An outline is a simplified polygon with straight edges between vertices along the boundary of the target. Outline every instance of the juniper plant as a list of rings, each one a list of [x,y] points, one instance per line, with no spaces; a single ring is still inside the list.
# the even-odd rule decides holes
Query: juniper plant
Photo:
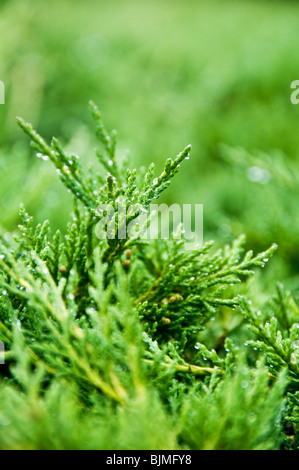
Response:
[[[298,398],[295,392],[299,377],[294,347],[297,336],[298,309],[291,297],[280,288],[272,310],[259,315],[238,290],[238,284],[246,285],[246,279],[254,274],[254,269],[265,265],[277,248],[275,244],[258,255],[245,251],[245,237],[240,237],[231,245],[215,251],[211,241],[186,252],[183,239],[145,241],[136,232],[120,239],[117,232],[138,218],[140,205],[146,209],[167,187],[183,161],[189,158],[190,145],[174,159],[167,159],[162,173],[155,178],[153,163],[144,173],[129,169],[127,162],[120,163],[116,151],[116,133],[105,130],[100,112],[94,104],[89,103],[101,147],[95,154],[102,168],[84,171],[78,155],[68,155],[55,137],[49,145],[27,122],[19,118],[18,123],[29,137],[38,156],[53,163],[62,182],[73,196],[74,206],[72,217],[64,232],[51,233],[49,221],[34,226],[33,219],[21,205],[19,233],[12,237],[2,237],[0,248],[0,339],[5,347],[5,365],[0,366],[0,428],[5,426],[5,432],[0,432],[0,448],[12,448],[183,449],[242,449],[293,447],[299,445],[294,423],[298,422]],[[245,344],[253,344],[252,350],[222,330],[220,325],[228,313],[242,319],[238,324],[239,338],[249,337]],[[113,224],[107,221],[105,236],[99,239],[96,235],[96,224],[104,215],[96,209],[103,204],[110,205],[114,213]],[[206,335],[212,331],[216,323],[221,341],[205,341]],[[125,198],[128,217],[124,219],[119,210],[119,199]],[[251,324],[251,333],[245,326]]]

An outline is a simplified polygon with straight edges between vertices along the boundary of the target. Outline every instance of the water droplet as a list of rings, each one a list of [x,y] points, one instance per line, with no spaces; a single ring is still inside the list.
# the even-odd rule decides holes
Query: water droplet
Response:
[[[36,157],[37,156],[39,158],[43,159],[45,161],[49,160],[49,157],[48,156],[41,153],[37,153]]]
[[[200,347],[200,343],[197,342],[194,347],[194,348],[198,350]]]
[[[88,313],[91,315],[95,315],[97,312],[95,308],[91,307],[89,308],[88,309]]]
[[[63,168],[64,173],[68,174],[69,175],[70,174],[70,170],[69,170],[68,166],[64,165]]]
[[[253,166],[248,169],[247,173],[247,177],[250,181],[255,182],[262,184],[267,184],[271,179],[271,175],[269,171],[256,166]]]

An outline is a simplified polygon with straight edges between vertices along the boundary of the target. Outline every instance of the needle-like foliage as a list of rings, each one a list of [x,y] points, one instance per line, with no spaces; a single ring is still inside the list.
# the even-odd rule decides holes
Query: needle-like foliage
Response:
[[[290,439],[287,432],[298,419],[298,396],[294,394],[299,378],[295,352],[298,333],[298,310],[293,300],[279,287],[271,309],[259,315],[244,296],[247,278],[254,274],[254,269],[264,266],[277,248],[275,244],[258,255],[245,250],[245,237],[240,237],[231,245],[214,251],[212,241],[185,251],[183,239],[145,241],[137,232],[120,238],[116,235],[140,215],[139,207],[149,212],[150,203],[159,197],[190,153],[189,145],[174,159],[167,159],[162,173],[155,178],[153,165],[144,173],[129,168],[127,163],[120,163],[116,149],[116,133],[105,130],[99,110],[92,102],[90,106],[100,144],[94,169],[86,173],[78,155],[68,155],[56,138],[49,145],[30,125],[18,118],[18,123],[29,137],[38,156],[53,163],[61,180],[74,199],[73,215],[64,232],[52,232],[48,221],[37,225],[21,205],[19,231],[14,237],[2,237],[0,245],[0,339],[5,347],[5,364],[0,366],[0,448],[194,449],[270,449],[293,445],[295,438]],[[239,318],[240,337],[249,336],[245,344],[234,340],[221,326],[228,314]],[[97,224],[104,216],[98,208],[108,204],[113,210],[113,218],[105,226],[104,237],[97,236]],[[207,341],[210,331],[213,338],[216,323],[219,337]],[[125,201],[126,218],[121,214],[120,201]],[[251,325],[250,333],[245,325]],[[290,394],[287,402],[286,389]]]

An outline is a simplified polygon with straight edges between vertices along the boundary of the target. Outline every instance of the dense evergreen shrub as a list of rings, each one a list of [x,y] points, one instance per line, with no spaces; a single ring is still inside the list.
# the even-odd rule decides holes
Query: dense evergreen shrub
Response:
[[[67,153],[55,137],[49,145],[29,124],[18,118],[21,128],[27,133],[38,156],[53,163],[61,181],[72,195],[74,208],[65,232],[52,232],[48,221],[36,225],[23,206],[20,211],[21,223],[18,235],[2,235],[0,252],[0,339],[3,343],[5,364],[0,365],[0,448],[7,449],[266,449],[297,448],[299,414],[297,347],[299,310],[293,296],[278,283],[276,296],[257,307],[249,279],[267,263],[278,247],[274,244],[257,255],[244,249],[245,237],[238,238],[229,246],[214,250],[212,241],[185,251],[183,239],[145,241],[136,235],[123,239],[108,237],[109,227],[103,240],[96,237],[97,206],[109,203],[116,211],[116,231],[123,222],[117,210],[119,196],[126,196],[128,204],[141,204],[145,208],[164,191],[190,152],[190,145],[173,160],[168,158],[160,175],[155,177],[153,164],[147,171],[129,169],[129,163],[116,153],[116,133],[105,130],[99,109],[91,102],[91,109],[100,143],[97,159],[87,172],[77,155]],[[138,216],[132,213],[130,221]]]

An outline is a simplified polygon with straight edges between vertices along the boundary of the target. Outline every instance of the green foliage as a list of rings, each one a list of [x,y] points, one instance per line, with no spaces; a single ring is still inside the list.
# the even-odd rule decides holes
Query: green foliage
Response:
[[[59,135],[70,151],[77,150],[88,161],[94,144],[85,107],[91,97],[99,104],[107,123],[121,129],[121,148],[132,147],[135,166],[148,165],[153,160],[160,169],[161,160],[166,153],[172,155],[190,141],[193,146],[193,165],[185,165],[178,180],[164,196],[167,202],[176,201],[178,193],[182,202],[202,202],[207,209],[205,216],[205,231],[208,239],[228,243],[245,232],[250,247],[259,252],[274,241],[280,245],[285,278],[296,273],[297,239],[296,194],[274,188],[273,177],[266,185],[248,180],[246,171],[242,176],[223,164],[221,144],[245,150],[242,159],[264,152],[272,167],[289,166],[294,173],[297,166],[298,135],[297,131],[298,107],[290,104],[290,82],[296,78],[299,65],[295,44],[299,25],[298,3],[291,0],[265,1],[256,0],[226,1],[217,0],[183,1],[153,0],[145,4],[136,0],[94,1],[53,0],[51,10],[35,0],[2,1],[0,24],[0,78],[6,84],[6,105],[0,107],[1,173],[1,226],[7,230],[15,229],[18,203],[22,201],[29,212],[40,222],[49,217],[53,227],[63,229],[70,207],[69,195],[64,193],[45,165],[27,155],[25,141],[15,125],[15,115],[22,115],[35,124],[43,136]],[[18,192],[12,191],[17,184]]]
[[[0,238],[0,339],[5,345],[5,365],[0,366],[0,430],[0,449],[22,449],[274,449],[297,446],[298,399],[296,391],[299,375],[296,354],[298,331],[298,308],[292,296],[279,285],[276,296],[257,313],[245,295],[248,280],[258,268],[263,268],[278,247],[274,245],[255,256],[244,248],[245,238],[241,237],[222,249],[213,249],[212,241],[185,251],[183,239],[144,241],[136,233],[123,239],[109,236],[109,222],[103,239],[96,236],[96,224],[101,217],[96,208],[102,204],[111,204],[115,211],[116,231],[125,223],[118,206],[120,196],[126,197],[127,205],[140,204],[146,209],[168,186],[183,160],[189,159],[190,145],[173,160],[168,158],[160,175],[154,179],[154,165],[147,170],[129,170],[127,162],[121,162],[116,153],[116,132],[107,133],[96,105],[90,103],[101,148],[95,153],[101,168],[86,171],[77,155],[67,153],[56,138],[49,144],[28,124],[18,118],[19,124],[28,135],[38,156],[53,163],[61,181],[74,198],[72,220],[64,231],[51,232],[49,221],[35,225],[32,218],[21,205],[19,234]],[[234,334],[221,326],[228,313],[237,319]],[[129,223],[140,215],[137,209],[129,214]],[[215,324],[218,332],[214,339]]]
[[[191,449],[216,450],[274,450],[278,448],[281,442],[283,401],[283,394],[286,383],[284,375],[280,374],[275,384],[271,386],[267,370],[263,365],[259,364],[254,372],[240,362],[233,375],[228,375],[213,388],[211,384],[199,395],[193,394],[186,402],[182,415],[183,426],[179,437],[189,445]]]

